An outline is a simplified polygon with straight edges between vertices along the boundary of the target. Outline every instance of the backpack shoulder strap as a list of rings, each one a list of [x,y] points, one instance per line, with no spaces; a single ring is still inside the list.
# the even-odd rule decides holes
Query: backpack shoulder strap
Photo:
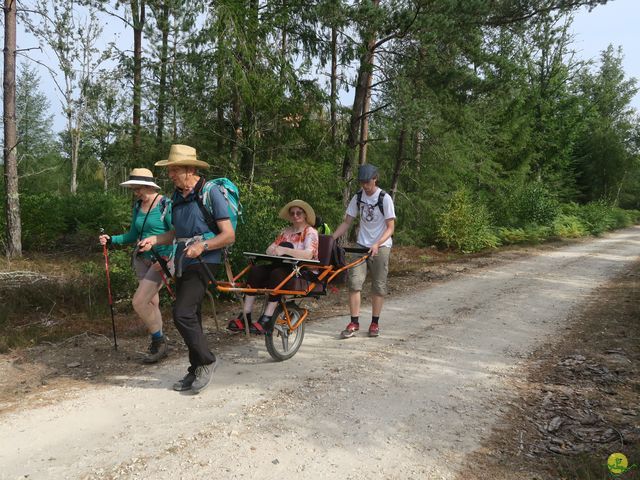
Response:
[[[162,196],[158,205],[160,214],[160,218],[161,222],[164,222],[167,214],[169,210],[170,201],[166,196]]]
[[[205,221],[211,232],[218,236],[220,232],[215,219],[210,209],[205,206],[203,199],[204,195],[208,195],[211,188],[207,181],[203,177],[203,182],[202,186],[196,195],[196,201],[203,215]]]
[[[387,193],[383,190],[381,189],[378,197],[377,204],[383,216],[384,216],[384,198]]]

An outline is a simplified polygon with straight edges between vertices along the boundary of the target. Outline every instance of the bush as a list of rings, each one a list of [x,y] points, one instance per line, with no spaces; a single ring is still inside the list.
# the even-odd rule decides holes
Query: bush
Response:
[[[500,239],[493,233],[488,211],[484,205],[473,200],[468,190],[462,189],[455,192],[445,210],[439,217],[438,234],[438,240],[448,247],[454,247],[465,253],[476,252],[488,248],[496,248],[500,243]]]
[[[502,227],[498,229],[498,235],[502,243],[507,244],[530,243],[541,243],[553,236],[553,229],[550,227],[531,224],[521,228],[510,228]]]
[[[611,214],[613,219],[614,224],[614,228],[625,228],[634,224],[634,219],[632,214],[618,207],[613,207]]]
[[[246,264],[246,260],[241,253],[247,251],[263,253],[285,224],[278,216],[281,202],[271,187],[254,184],[251,189],[241,186],[241,200],[243,207],[242,221],[238,223],[236,234],[236,242],[233,246],[231,259],[236,274],[239,266]]]
[[[58,247],[64,238],[79,236],[83,244],[87,241],[87,237],[97,236],[101,227],[105,228],[107,232],[120,230],[130,223],[131,207],[131,200],[121,195],[98,193],[84,193],[73,196],[47,193],[32,195],[21,195],[21,215],[23,248],[28,251],[45,251]],[[4,235],[4,225],[1,231]]]
[[[604,201],[599,201],[591,202],[585,205],[578,205],[574,203],[564,206],[564,213],[570,215],[576,216],[585,227],[589,234],[598,236],[604,232],[615,228],[616,222],[613,213],[613,208]]]
[[[553,195],[540,183],[535,183],[522,186],[506,194],[504,202],[500,202],[496,209],[496,213],[500,224],[509,227],[522,227],[533,224],[547,226],[551,225],[559,212],[559,204]]]
[[[405,246],[415,245],[419,246],[432,245],[438,241],[437,233],[438,229],[439,218],[434,206],[434,202],[429,199],[423,198],[408,197],[403,195],[396,198],[395,205],[396,220],[394,238],[394,244],[399,244]]]
[[[543,225],[531,224],[525,227],[526,238],[526,242],[535,244],[544,242],[552,236],[553,230],[551,227]]]
[[[574,215],[568,215],[560,214],[555,219],[552,227],[554,235],[561,238],[577,238],[582,237],[588,234],[588,230],[582,223],[578,217]]]
[[[516,244],[525,242],[527,238],[525,231],[521,228],[514,228],[500,227],[498,230],[498,236],[502,244]]]

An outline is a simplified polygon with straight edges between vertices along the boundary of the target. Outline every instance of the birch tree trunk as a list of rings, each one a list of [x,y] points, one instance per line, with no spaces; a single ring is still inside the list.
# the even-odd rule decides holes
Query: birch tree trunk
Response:
[[[399,134],[398,143],[398,149],[397,156],[395,161],[390,190],[390,194],[393,200],[395,201],[400,174],[403,166],[404,158],[405,154],[406,132],[406,127],[403,125]]]
[[[136,160],[140,154],[141,140],[141,116],[142,76],[142,33],[145,21],[145,0],[131,0],[131,8],[133,21],[134,41],[134,64],[133,87],[133,112],[132,116],[133,132],[133,156]]]
[[[373,76],[372,70],[374,65],[374,50],[375,39],[370,39],[368,50],[371,52],[370,61],[370,69],[368,73],[368,79],[364,96],[365,96],[363,105],[359,146],[359,165],[366,164],[369,126],[369,115],[371,100],[371,88]]]
[[[16,69],[16,0],[4,0],[4,25],[5,29],[4,44],[3,102],[3,119],[4,137],[3,152],[6,195],[6,253],[8,258],[22,257],[20,208],[17,163],[17,157],[16,99],[16,87],[15,83]]]
[[[162,145],[165,125],[165,118],[167,107],[167,96],[166,92],[167,86],[168,41],[169,35],[169,2],[166,0],[161,5],[158,23],[161,33],[160,70],[158,100],[156,134],[156,144],[159,148]]]

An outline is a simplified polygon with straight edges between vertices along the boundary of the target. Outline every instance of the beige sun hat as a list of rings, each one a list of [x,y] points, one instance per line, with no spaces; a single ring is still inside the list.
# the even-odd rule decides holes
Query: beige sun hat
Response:
[[[124,182],[120,183],[120,185],[128,188],[132,188],[138,186],[146,186],[158,189],[162,188],[156,184],[152,173],[149,169],[143,168],[135,168],[131,170],[128,180]]]
[[[209,168],[209,164],[201,160],[197,160],[196,149],[186,145],[175,144],[170,147],[168,159],[159,161],[155,163],[155,166],[162,167],[176,166],[187,167],[195,167],[207,169]]]
[[[311,225],[315,225],[316,219],[316,215],[312,207],[306,202],[302,200],[296,199],[288,203],[281,209],[279,213],[279,217],[285,220],[290,220],[290,216],[289,212],[290,208],[294,207],[298,207],[304,210],[306,214],[306,219],[307,223]]]

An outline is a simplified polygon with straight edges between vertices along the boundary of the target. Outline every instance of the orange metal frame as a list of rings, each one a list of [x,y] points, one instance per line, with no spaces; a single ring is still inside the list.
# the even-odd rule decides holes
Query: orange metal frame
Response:
[[[337,269],[331,265],[320,265],[316,263],[305,263],[305,260],[286,257],[287,262],[292,264],[293,268],[289,275],[278,285],[273,288],[254,288],[248,287],[241,280],[249,271],[256,262],[252,258],[249,263],[241,272],[234,276],[232,281],[220,281],[216,282],[216,287],[218,291],[228,293],[249,293],[259,295],[286,295],[298,297],[305,297],[309,295],[319,283],[327,285],[341,273],[362,263],[369,257],[368,253],[342,267]],[[300,272],[305,269],[318,271],[316,282],[310,282],[305,290],[291,290],[283,288],[287,282],[295,277],[300,277]],[[289,331],[292,331],[299,327],[308,315],[308,310],[304,309],[300,318],[296,323],[292,325],[291,320],[291,316],[286,306],[286,302],[282,297],[280,301],[282,306],[284,315]]]

